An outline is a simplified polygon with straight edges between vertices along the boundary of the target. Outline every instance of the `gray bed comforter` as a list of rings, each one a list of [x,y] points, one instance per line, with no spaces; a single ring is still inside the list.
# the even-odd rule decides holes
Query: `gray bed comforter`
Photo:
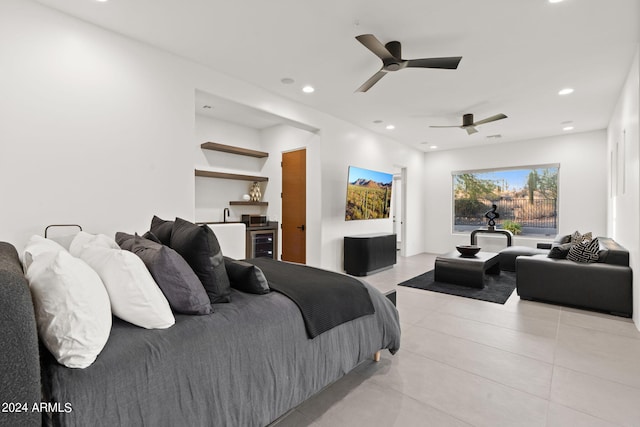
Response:
[[[202,316],[176,315],[176,325],[166,330],[146,330],[115,319],[108,343],[93,365],[85,369],[70,369],[57,364],[50,355],[45,355],[43,362],[43,386],[46,400],[57,403],[60,410],[52,414],[46,423],[68,426],[264,426],[342,376],[381,349],[388,349],[393,353],[399,348],[400,330],[396,308],[381,294],[367,285],[376,313],[340,325],[312,339],[308,339],[300,311],[290,299],[276,292],[263,295],[254,295],[232,290],[232,303],[214,305],[214,314]]]

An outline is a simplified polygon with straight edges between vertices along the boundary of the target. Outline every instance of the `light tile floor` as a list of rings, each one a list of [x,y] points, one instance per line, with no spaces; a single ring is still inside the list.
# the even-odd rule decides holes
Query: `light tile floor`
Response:
[[[394,268],[366,277],[367,281],[383,292],[396,288],[403,336],[400,351],[394,356],[384,350],[380,363],[366,362],[274,423],[274,427],[303,426],[564,426],[640,426],[640,333],[629,319],[553,305],[520,300],[515,292],[506,303],[502,305],[404,287],[396,287],[399,283],[433,268],[435,255],[423,254],[400,259]]]

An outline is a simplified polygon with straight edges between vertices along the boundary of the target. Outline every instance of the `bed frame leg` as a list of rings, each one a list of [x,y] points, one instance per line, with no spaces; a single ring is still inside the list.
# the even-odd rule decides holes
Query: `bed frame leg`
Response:
[[[381,353],[382,352],[378,351],[374,354],[373,359],[374,362],[379,362],[381,357]]]

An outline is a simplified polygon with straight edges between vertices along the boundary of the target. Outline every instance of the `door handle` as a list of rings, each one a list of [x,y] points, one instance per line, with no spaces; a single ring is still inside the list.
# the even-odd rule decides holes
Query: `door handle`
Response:
[[[305,226],[304,224],[300,226],[295,227],[303,231],[305,231]]]

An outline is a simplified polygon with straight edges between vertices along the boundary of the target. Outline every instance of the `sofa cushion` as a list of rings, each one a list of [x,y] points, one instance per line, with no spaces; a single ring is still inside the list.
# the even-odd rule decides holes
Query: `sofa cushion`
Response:
[[[552,246],[549,252],[548,256],[549,258],[560,259],[566,259],[571,247],[574,245],[571,242]]]
[[[568,234],[569,235],[564,235],[558,234],[555,238],[553,242],[553,244],[559,245],[567,243],[570,243],[572,235]]]
[[[261,269],[254,265],[244,261],[236,260],[228,257],[224,257],[225,266],[231,283],[231,287],[244,292],[256,294],[265,294],[271,291],[268,282]]]
[[[593,263],[598,261],[599,243],[597,238],[589,241],[584,241],[581,243],[572,245],[569,250],[567,255],[567,259],[573,261],[583,263]]]
[[[516,258],[519,256],[530,256],[542,254],[545,255],[548,253],[548,250],[536,248],[521,246],[509,246],[499,252],[499,263],[501,271],[516,271]]]
[[[214,232],[206,225],[200,226],[176,217],[171,234],[171,247],[182,256],[191,267],[202,283],[212,303],[230,302],[230,282],[227,274],[221,249]]]
[[[612,239],[607,237],[598,237],[598,239],[600,246],[598,262],[623,266],[629,266],[629,251]]]

